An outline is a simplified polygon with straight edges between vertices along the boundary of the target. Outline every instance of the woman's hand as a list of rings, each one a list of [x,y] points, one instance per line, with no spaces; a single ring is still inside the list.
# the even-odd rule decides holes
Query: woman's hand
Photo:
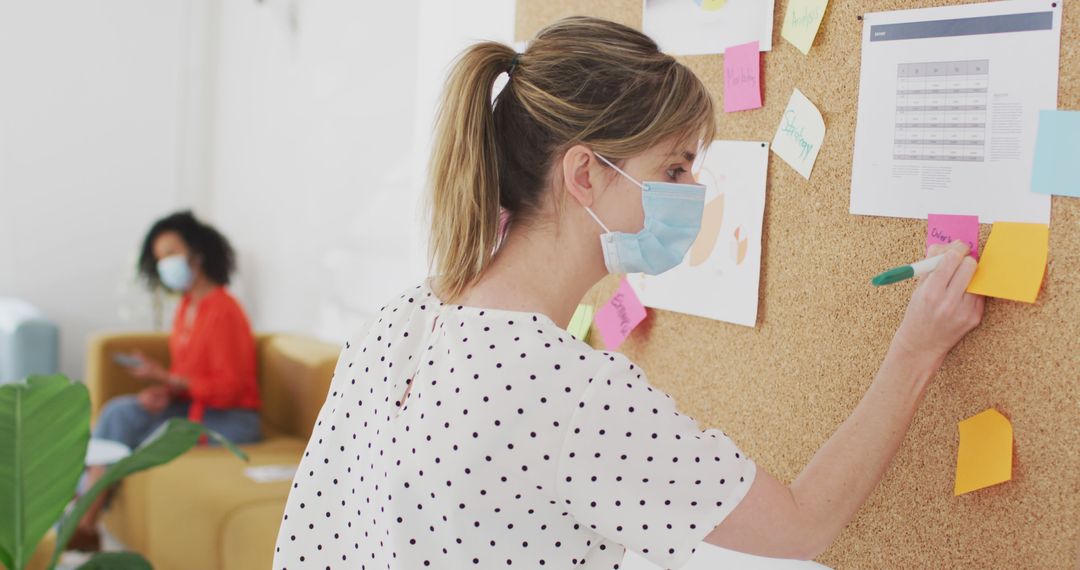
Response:
[[[745,498],[723,522],[706,537],[707,543],[763,556],[813,558],[825,550],[844,529],[879,482],[906,435],[929,381],[945,356],[962,337],[980,323],[985,298],[965,292],[977,265],[967,256],[967,244],[955,242],[949,246],[932,246],[929,255],[947,254],[938,267],[918,285],[878,375],[850,417],[834,433],[790,486],[785,486],[759,466],[755,480]]]
[[[975,272],[977,264],[973,258],[969,257],[967,244],[957,240],[948,246],[938,245],[931,246],[929,256],[947,254],[939,266],[918,285],[908,305],[905,316],[893,339],[894,347],[912,356],[930,357],[937,363],[969,332],[981,322],[984,309],[984,297],[965,292]]]
[[[140,379],[164,383],[168,381],[169,377],[169,373],[167,369],[159,363],[139,352],[135,352],[134,356],[138,358],[141,362],[139,365],[130,369],[132,375]]]
[[[167,386],[163,385],[155,385],[143,389],[138,393],[137,398],[141,406],[148,412],[154,415],[157,415],[163,412],[170,402],[170,392]]]

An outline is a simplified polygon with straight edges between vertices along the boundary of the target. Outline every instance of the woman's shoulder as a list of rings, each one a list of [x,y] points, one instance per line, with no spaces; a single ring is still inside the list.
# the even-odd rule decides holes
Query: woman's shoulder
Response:
[[[623,354],[598,349],[577,339],[545,315],[538,313],[474,307],[443,303],[433,292],[426,280],[403,291],[383,305],[376,314],[350,335],[347,344],[355,351],[361,351],[367,343],[386,343],[385,337],[405,336],[425,347],[431,342],[421,340],[433,332],[445,341],[470,347],[465,353],[486,361],[488,356],[497,354],[502,365],[509,368],[522,367],[535,369],[537,373],[572,374],[579,377],[618,378],[625,383],[643,381],[644,377],[639,367]]]

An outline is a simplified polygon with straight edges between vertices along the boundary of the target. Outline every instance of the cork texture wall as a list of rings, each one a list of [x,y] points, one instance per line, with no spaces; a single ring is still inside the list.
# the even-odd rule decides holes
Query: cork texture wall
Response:
[[[848,209],[858,90],[863,12],[950,5],[942,0],[832,0],[809,57],[779,37],[787,0],[777,0],[772,52],[763,53],[764,108],[726,115],[718,103],[719,139],[771,140],[793,88],[799,87],[822,112],[828,131],[809,182],[772,154],[769,160],[758,325],[753,329],[670,312],[654,311],[621,349],[648,372],[650,381],[673,396],[681,408],[705,427],[721,427],[763,468],[790,482],[853,409],[876,373],[914,285],[870,288],[868,278],[885,268],[922,255],[925,221],[850,215]],[[982,325],[957,346],[942,367],[891,467],[860,513],[819,561],[837,568],[1076,568],[1080,533],[1080,245],[1080,200],[1055,197],[1052,204],[1049,262],[1042,292],[1036,304],[989,300]],[[1015,435],[1013,481],[959,497],[953,497],[959,421],[994,406],[1012,420]],[[517,0],[516,38],[528,39],[547,24],[568,15],[596,15],[641,29],[643,12],[642,0]],[[1058,108],[1080,110],[1080,5],[1067,5],[1062,22]],[[719,104],[722,100],[722,55],[680,57],[708,84]],[[614,292],[618,281],[609,277],[590,292],[585,301],[599,305]],[[991,227],[984,224],[981,235],[984,243]]]

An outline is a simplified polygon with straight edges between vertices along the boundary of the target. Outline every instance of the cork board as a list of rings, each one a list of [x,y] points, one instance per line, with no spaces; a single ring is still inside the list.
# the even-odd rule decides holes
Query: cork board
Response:
[[[923,252],[925,221],[857,216],[848,213],[858,88],[862,23],[857,17],[864,12],[937,6],[956,2],[937,0],[833,0],[808,58],[779,37],[787,0],[777,0],[773,51],[764,54],[765,107],[752,111],[725,115],[717,104],[721,139],[771,140],[793,87],[801,89],[822,111],[828,130],[810,182],[774,155],[770,155],[758,324],[755,329],[656,310],[620,349],[645,369],[651,382],[671,394],[703,427],[721,427],[764,469],[790,482],[853,409],[872,380],[902,315],[913,286],[905,284],[876,290],[868,285],[869,277],[901,260],[915,259]],[[1049,263],[1043,290],[1036,305],[989,300],[983,324],[954,350],[939,373],[890,469],[858,515],[819,561],[834,568],[1076,568],[1080,528],[1080,252],[1080,199],[1053,197]],[[959,497],[953,497],[959,421],[993,406],[1011,418],[1015,432],[1013,481]],[[642,0],[517,0],[517,39],[530,39],[542,26],[568,15],[593,15],[641,28]],[[1058,108],[1080,110],[1080,6],[1063,10]],[[682,57],[722,102],[722,55]],[[587,294],[586,301],[599,305],[613,293],[618,282],[608,277]],[[983,244],[991,227],[983,225]]]

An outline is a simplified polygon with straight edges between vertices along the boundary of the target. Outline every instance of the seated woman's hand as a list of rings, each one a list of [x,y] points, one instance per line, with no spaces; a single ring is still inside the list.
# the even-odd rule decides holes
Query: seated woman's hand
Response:
[[[966,290],[975,272],[977,264],[968,254],[969,249],[966,243],[958,241],[947,246],[941,245],[930,246],[929,256],[947,254],[936,269],[923,279],[914,292],[910,301],[904,318],[894,338],[894,344],[912,356],[927,356],[940,360],[969,332],[981,322],[985,300],[983,296],[967,293]]]
[[[166,383],[169,377],[169,373],[166,368],[156,361],[139,352],[133,354],[142,362],[138,365],[130,369],[132,375],[140,379],[158,382]]]
[[[164,385],[155,385],[143,389],[139,392],[137,397],[140,404],[147,412],[156,415],[162,413],[170,402],[170,393],[168,387]]]

